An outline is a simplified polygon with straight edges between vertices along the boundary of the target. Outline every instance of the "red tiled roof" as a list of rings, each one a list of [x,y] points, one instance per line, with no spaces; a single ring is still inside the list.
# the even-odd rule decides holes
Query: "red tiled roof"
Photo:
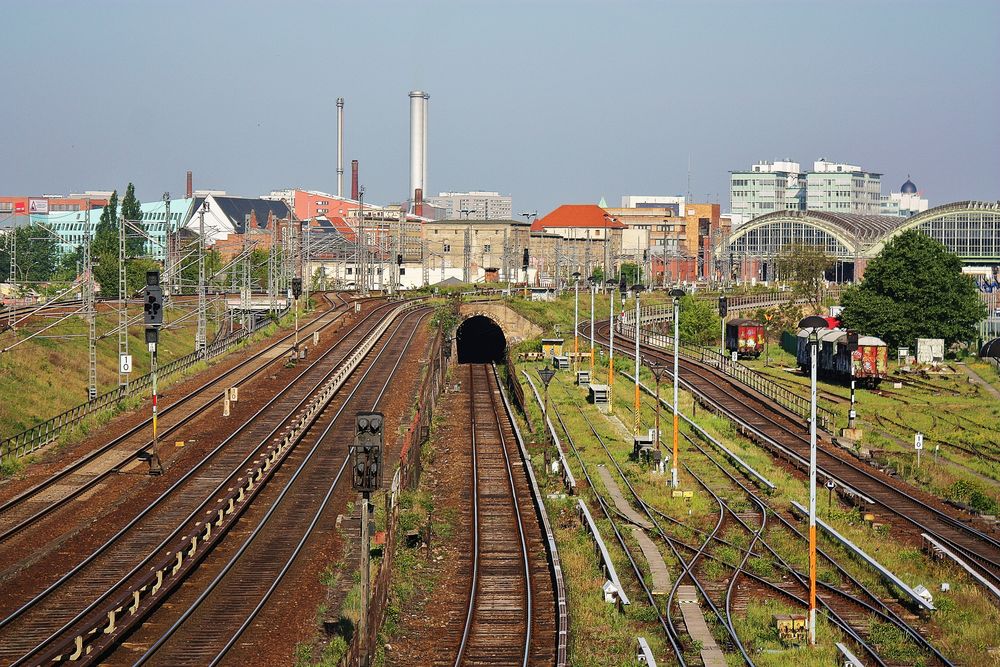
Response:
[[[567,227],[600,228],[607,226],[608,229],[624,229],[628,227],[614,218],[605,219],[605,210],[596,205],[588,204],[581,205],[562,205],[541,219],[536,219],[531,226],[531,231],[543,231],[548,228]]]

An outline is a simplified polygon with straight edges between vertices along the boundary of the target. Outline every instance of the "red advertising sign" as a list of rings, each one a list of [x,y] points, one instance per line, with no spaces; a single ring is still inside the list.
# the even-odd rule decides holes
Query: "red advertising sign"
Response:
[[[22,201],[17,201],[19,202],[15,202],[14,209],[14,213],[22,213],[22,214],[26,212],[26,202]]]

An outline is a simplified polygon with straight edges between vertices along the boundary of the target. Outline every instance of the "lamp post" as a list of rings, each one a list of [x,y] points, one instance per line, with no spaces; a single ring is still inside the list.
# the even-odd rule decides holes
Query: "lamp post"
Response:
[[[666,369],[665,365],[651,360],[648,365],[655,378],[655,424],[656,442],[657,452],[661,451],[660,406],[660,384],[662,375]],[[674,460],[676,460],[677,453],[677,445],[675,440],[674,447]],[[661,471],[662,473],[663,460],[661,455],[660,460]],[[676,480],[676,473],[673,478]],[[674,486],[677,486],[675,481]]]
[[[590,305],[591,314],[590,321],[590,365],[589,363],[591,383],[594,383],[594,374],[595,352],[594,344],[595,328],[595,301],[597,285],[597,281],[592,276],[590,279],[591,286]]]
[[[644,289],[643,285],[637,283],[631,287],[635,295],[635,319],[633,332],[635,345],[635,362],[634,375],[635,379],[634,396],[634,412],[633,435],[637,440],[639,434],[641,404],[640,403],[640,377],[639,377],[641,361],[640,352],[640,292]]]
[[[614,377],[614,290],[615,280],[607,280],[606,283],[608,287],[610,295],[609,316],[609,346],[608,369],[608,406],[609,414],[613,414],[613,397],[612,393]]]
[[[575,299],[574,318],[574,373],[578,371],[578,351],[579,309],[579,278],[581,274],[578,272],[574,272],[572,276],[574,280]]]
[[[544,386],[543,413],[543,428],[546,433],[546,441],[550,448],[552,447],[551,434],[547,426],[548,422],[548,387],[550,382],[555,375],[555,371],[546,366],[537,371],[538,375],[542,381]]]
[[[679,320],[680,300],[685,294],[684,290],[676,288],[669,292],[673,302],[673,315],[674,325],[673,348],[673,441],[673,455],[671,469],[671,481],[673,489],[678,487],[678,460],[679,438],[679,410],[678,406],[679,386]]]
[[[816,423],[817,401],[817,362],[818,330],[825,327],[827,323],[825,319],[814,315],[805,318],[799,322],[799,328],[809,330],[811,385],[810,427],[809,502],[809,579],[810,583],[809,600],[809,640],[811,645],[816,645],[816,512],[817,436]]]

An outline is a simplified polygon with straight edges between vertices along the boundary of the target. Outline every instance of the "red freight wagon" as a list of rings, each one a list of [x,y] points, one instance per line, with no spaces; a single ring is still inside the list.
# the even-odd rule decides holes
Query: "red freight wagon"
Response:
[[[748,319],[734,319],[726,323],[726,349],[730,352],[736,352],[740,358],[758,358],[763,351],[765,343],[765,332],[764,325],[754,320]]]

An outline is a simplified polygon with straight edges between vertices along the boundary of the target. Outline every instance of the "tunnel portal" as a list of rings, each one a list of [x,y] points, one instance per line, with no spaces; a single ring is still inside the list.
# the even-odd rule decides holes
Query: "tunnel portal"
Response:
[[[475,315],[463,321],[459,326],[456,333],[457,350],[459,363],[476,363],[503,362],[506,353],[507,343],[503,330],[490,318],[480,315]]]

